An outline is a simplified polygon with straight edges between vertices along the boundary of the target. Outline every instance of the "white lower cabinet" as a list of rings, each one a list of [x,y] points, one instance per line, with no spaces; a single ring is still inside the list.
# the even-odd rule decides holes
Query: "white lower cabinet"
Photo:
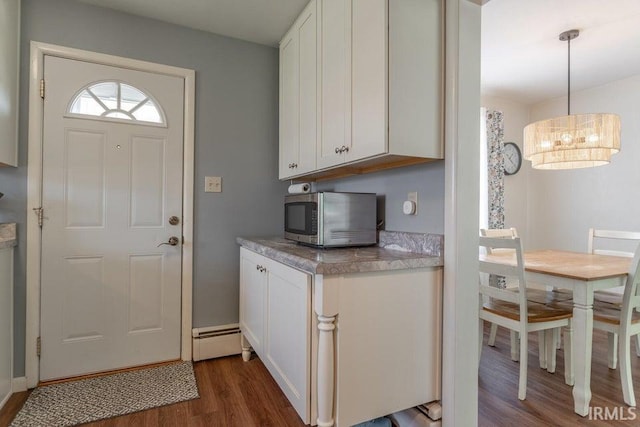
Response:
[[[12,359],[13,355],[12,334],[12,318],[13,312],[12,308],[13,302],[12,294],[13,282],[13,248],[0,249],[0,409],[10,396],[12,392]]]
[[[304,422],[309,425],[311,414],[310,396],[311,380],[310,354],[311,350],[311,276],[241,247],[240,302],[240,326],[243,336],[243,357],[248,360],[247,341],[258,355]]]
[[[306,425],[349,426],[441,398],[442,267],[436,267],[330,275],[308,274],[243,248],[241,249],[240,326],[243,337],[243,359],[248,362],[252,346]]]
[[[310,356],[311,318],[310,313],[311,291],[310,286],[311,280],[309,275],[270,260],[267,272],[268,276],[268,288],[266,306],[266,338],[264,354],[261,359],[300,416],[306,423],[310,423]]]

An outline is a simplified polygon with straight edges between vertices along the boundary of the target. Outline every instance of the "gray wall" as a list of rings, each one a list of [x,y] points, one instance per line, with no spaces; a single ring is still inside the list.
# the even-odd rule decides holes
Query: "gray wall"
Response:
[[[194,326],[207,326],[238,322],[238,249],[234,238],[239,235],[276,235],[282,232],[282,199],[287,185],[277,181],[278,89],[278,54],[276,49],[66,0],[22,0],[21,89],[19,167],[0,169],[0,185],[5,196],[0,202],[0,222],[18,221],[20,237],[16,255],[15,278],[15,377],[24,376],[25,290],[25,237],[28,100],[29,42],[33,40],[187,68],[196,70],[196,99],[194,285]],[[205,175],[223,176],[223,190],[221,194],[203,192]]]
[[[345,178],[338,180],[319,183],[314,187],[318,190],[352,192],[370,192],[378,194],[378,218],[385,221],[383,229],[390,231],[399,231],[444,234],[444,161],[436,161],[430,163],[383,171],[375,173]],[[402,203],[406,200],[408,192],[418,192],[418,215],[403,215],[402,210]]]

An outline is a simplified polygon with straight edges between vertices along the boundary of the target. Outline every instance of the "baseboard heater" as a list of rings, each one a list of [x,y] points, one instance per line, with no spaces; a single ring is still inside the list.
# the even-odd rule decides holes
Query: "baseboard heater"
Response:
[[[231,324],[211,327],[193,328],[192,333],[193,361],[197,361],[238,354],[242,353],[240,338],[240,330],[238,324]]]

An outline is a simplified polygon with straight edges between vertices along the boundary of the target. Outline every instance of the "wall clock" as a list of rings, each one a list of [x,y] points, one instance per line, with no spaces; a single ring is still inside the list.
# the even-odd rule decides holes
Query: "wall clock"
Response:
[[[505,175],[513,175],[517,173],[520,169],[522,162],[522,157],[521,152],[519,148],[515,143],[511,142],[505,142],[504,145],[504,171]]]

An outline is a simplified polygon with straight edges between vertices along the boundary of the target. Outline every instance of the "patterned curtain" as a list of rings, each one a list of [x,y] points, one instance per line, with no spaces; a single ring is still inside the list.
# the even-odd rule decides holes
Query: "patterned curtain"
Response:
[[[486,115],[487,143],[488,209],[488,228],[493,229],[500,229],[504,228],[504,129],[503,112],[492,110],[488,110]],[[506,286],[505,278],[491,275],[489,281],[490,286],[505,288]]]

